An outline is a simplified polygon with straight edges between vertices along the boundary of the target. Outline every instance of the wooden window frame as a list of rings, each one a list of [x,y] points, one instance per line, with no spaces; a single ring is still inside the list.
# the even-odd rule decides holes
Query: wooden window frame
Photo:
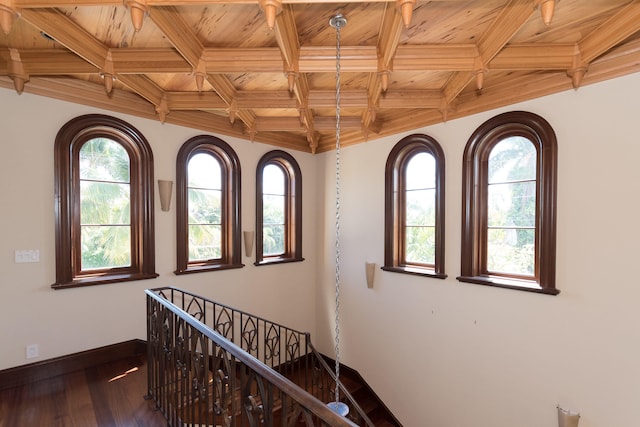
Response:
[[[440,144],[432,137],[422,134],[414,134],[403,138],[392,149],[387,159],[385,170],[385,262],[382,269],[386,271],[418,275],[434,278],[443,279],[447,277],[445,273],[445,156]],[[436,175],[435,179],[436,191],[436,202],[435,260],[434,265],[429,267],[406,263],[404,252],[404,237],[405,187],[403,174],[409,159],[419,153],[428,153],[434,157],[436,165]]]
[[[259,160],[256,170],[256,260],[254,265],[258,266],[289,262],[297,262],[304,261],[302,254],[302,176],[300,168],[294,157],[282,150],[274,150],[267,153]],[[285,178],[285,249],[283,255],[273,256],[265,256],[263,249],[263,172],[265,167],[274,164],[283,170]]]
[[[463,157],[463,189],[461,274],[457,281],[555,295],[559,293],[555,283],[557,164],[557,142],[554,130],[546,120],[533,113],[522,111],[515,111],[501,114],[486,121],[473,133],[466,145]],[[503,139],[512,136],[521,136],[531,141],[536,148],[537,158],[536,185],[536,229],[534,259],[535,266],[533,280],[511,275],[492,275],[487,270],[487,228],[488,204],[487,200],[488,186],[488,158],[493,147]]]
[[[239,158],[231,146],[217,137],[206,135],[199,135],[190,139],[183,144],[178,153],[176,165],[177,249],[177,267],[174,273],[177,275],[240,268],[244,267],[241,261],[241,208],[240,204],[241,182],[241,172]],[[189,243],[188,236],[188,163],[192,156],[199,153],[205,153],[213,156],[220,162],[222,177],[222,251],[221,258],[204,261],[189,261],[188,248]]]
[[[155,270],[154,202],[153,154],[150,146],[144,137],[137,129],[126,122],[117,118],[99,114],[89,114],[72,119],[61,128],[56,136],[54,151],[55,224],[56,256],[56,282],[50,286],[54,289],[60,289],[146,279],[159,277]],[[80,218],[80,198],[79,155],[80,149],[85,142],[96,137],[104,137],[114,140],[123,146],[130,157],[131,239],[131,266],[127,267],[86,271],[81,271]]]

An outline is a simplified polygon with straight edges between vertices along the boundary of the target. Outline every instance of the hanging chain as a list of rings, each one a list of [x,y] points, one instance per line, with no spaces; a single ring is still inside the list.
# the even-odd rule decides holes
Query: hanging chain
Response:
[[[340,97],[341,93],[340,80],[340,66],[341,54],[340,33],[341,27],[346,24],[346,20],[340,14],[332,20],[332,24],[336,29],[336,153],[335,168],[336,166],[335,189],[335,260],[335,360],[335,374],[336,378],[335,397],[335,402],[339,403],[340,375],[340,330],[339,326],[340,314],[339,307],[340,309],[340,129]]]

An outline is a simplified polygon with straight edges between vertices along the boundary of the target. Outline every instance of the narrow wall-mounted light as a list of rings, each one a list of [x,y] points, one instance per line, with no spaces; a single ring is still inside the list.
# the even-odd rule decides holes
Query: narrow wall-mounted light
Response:
[[[365,265],[366,276],[367,286],[369,288],[373,288],[374,278],[374,273],[376,265],[375,263],[366,262]]]
[[[168,180],[158,180],[158,188],[160,197],[161,207],[162,211],[169,211],[170,207],[172,191],[173,182]]]
[[[255,235],[254,231],[244,231],[243,234],[244,236],[245,254],[247,257],[251,256],[253,247],[254,233]]]
[[[580,414],[564,409],[557,405],[558,417],[558,421],[559,427],[578,427],[579,420],[580,418]]]

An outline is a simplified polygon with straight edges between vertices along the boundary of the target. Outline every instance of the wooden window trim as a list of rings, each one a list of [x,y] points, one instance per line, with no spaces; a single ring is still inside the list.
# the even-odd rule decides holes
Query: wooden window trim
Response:
[[[414,134],[401,139],[393,148],[388,156],[385,171],[385,262],[382,270],[441,279],[448,277],[444,272],[445,262],[445,246],[444,242],[445,226],[445,160],[444,153],[439,143],[432,137],[422,134]],[[404,256],[403,228],[404,197],[404,186],[401,174],[405,167],[409,158],[420,152],[430,153],[434,158],[436,163],[436,217],[435,262],[433,267],[424,267],[405,263]]]
[[[456,280],[465,282],[553,295],[560,293],[555,284],[557,160],[557,142],[555,132],[546,120],[535,114],[523,111],[516,111],[501,114],[483,123],[472,135],[466,145],[463,157],[463,192],[461,274]],[[489,153],[496,143],[508,136],[523,136],[530,140],[536,148],[537,155],[536,228],[536,243],[534,280],[528,280],[514,276],[501,276],[488,274],[486,267],[487,176]]]
[[[122,120],[97,113],[78,117],[69,121],[61,128],[56,137],[54,149],[55,227],[56,253],[56,282],[50,286],[54,289],[60,289],[147,279],[159,277],[155,271],[154,205],[153,153],[150,146],[142,134],[134,127]],[[79,200],[79,182],[78,157],[81,146],[87,141],[96,137],[107,137],[119,142],[126,150],[130,157],[131,197],[131,266],[126,268],[96,270],[89,273],[81,271]]]
[[[177,247],[177,267],[174,273],[177,275],[240,268],[244,267],[241,261],[241,211],[240,206],[241,172],[239,159],[234,150],[225,142],[217,137],[206,135],[199,135],[190,139],[183,144],[178,153],[176,165]],[[207,153],[214,156],[220,163],[222,174],[222,255],[220,259],[196,262],[189,262],[188,253],[188,196],[187,183],[188,163],[191,157],[198,153]]]
[[[259,160],[256,170],[256,260],[254,265],[259,266],[304,261],[302,254],[302,176],[300,167],[294,157],[282,150],[274,150],[267,153]],[[268,164],[275,164],[281,168],[285,175],[285,252],[280,256],[264,256],[263,244],[263,171]]]

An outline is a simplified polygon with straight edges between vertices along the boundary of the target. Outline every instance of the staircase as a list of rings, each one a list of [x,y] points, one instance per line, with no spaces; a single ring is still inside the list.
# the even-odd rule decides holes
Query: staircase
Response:
[[[340,397],[350,408],[349,416],[341,418],[325,405],[334,399],[335,376],[329,366],[333,366],[333,361],[317,352],[311,343],[309,335],[217,303],[176,288],[147,289],[148,395],[167,418],[169,426],[270,426],[294,427],[311,426],[352,427],[401,426],[357,372],[345,366],[341,366],[340,385]]]

